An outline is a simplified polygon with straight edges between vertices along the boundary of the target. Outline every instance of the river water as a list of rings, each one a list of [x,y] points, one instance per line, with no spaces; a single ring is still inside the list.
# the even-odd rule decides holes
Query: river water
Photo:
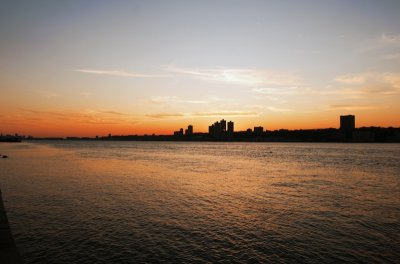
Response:
[[[0,143],[0,153],[10,157],[0,160],[0,182],[10,223],[18,247],[26,263],[152,263],[156,262],[181,263],[324,263],[340,262],[377,263],[400,263],[400,144],[331,144],[309,143],[232,143],[156,142],[46,141],[42,142]]]

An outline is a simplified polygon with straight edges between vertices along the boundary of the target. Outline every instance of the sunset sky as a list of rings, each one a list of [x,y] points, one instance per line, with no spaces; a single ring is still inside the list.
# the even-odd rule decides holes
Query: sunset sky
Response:
[[[262,124],[265,129],[338,127],[339,114],[356,114],[356,126],[400,126],[400,1],[348,1],[298,1],[119,1],[25,1],[11,0],[0,2],[0,132],[27,134],[38,136],[90,136],[111,134],[171,134],[174,130],[193,124],[195,132],[207,131],[209,124],[223,118],[234,121],[236,131]]]

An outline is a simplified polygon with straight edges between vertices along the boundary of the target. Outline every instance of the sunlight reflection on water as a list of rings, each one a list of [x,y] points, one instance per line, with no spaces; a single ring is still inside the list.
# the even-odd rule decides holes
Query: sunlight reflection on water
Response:
[[[53,141],[46,144],[26,143],[0,145],[1,153],[6,152],[11,158],[0,163],[0,181],[16,241],[27,262],[74,263],[131,263],[160,261],[173,262],[304,262],[313,263],[346,261],[357,262],[396,262],[400,257],[400,145],[372,144],[232,143],[118,142]]]

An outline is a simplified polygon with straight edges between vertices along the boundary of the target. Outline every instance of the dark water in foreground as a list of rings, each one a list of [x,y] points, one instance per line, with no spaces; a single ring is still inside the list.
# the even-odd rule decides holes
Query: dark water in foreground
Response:
[[[236,143],[110,142],[71,142],[0,144],[0,153],[10,155],[9,159],[0,160],[0,182],[9,218],[17,244],[27,263],[140,263],[144,262],[227,263],[259,262],[266,263],[330,263],[335,262],[400,263],[400,145],[358,144],[279,144]]]

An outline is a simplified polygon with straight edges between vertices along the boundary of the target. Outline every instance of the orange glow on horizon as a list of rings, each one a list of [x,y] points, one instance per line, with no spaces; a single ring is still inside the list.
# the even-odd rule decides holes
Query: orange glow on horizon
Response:
[[[188,125],[193,125],[195,133],[201,132],[208,133],[208,126],[217,121],[224,119],[228,121],[232,120],[235,124],[235,131],[243,131],[249,128],[253,129],[256,126],[262,126],[267,130],[290,129],[290,130],[301,129],[339,128],[339,114],[335,112],[324,112],[320,113],[296,115],[284,114],[286,115],[278,117],[274,116],[262,118],[258,117],[254,118],[242,117],[213,117],[193,119],[189,118],[176,119],[172,120],[168,119],[150,120],[146,119],[133,124],[120,122],[110,123],[86,123],[81,120],[43,120],[39,121],[18,119],[18,123],[2,122],[1,133],[6,134],[10,134],[31,135],[35,137],[65,137],[69,136],[84,137],[107,136],[108,134],[117,135],[150,135],[154,134],[159,135],[170,135],[181,128],[186,129]],[[400,127],[400,122],[395,113],[381,113],[378,111],[370,111],[367,113],[349,113],[356,115],[356,127],[370,126],[393,127]]]

